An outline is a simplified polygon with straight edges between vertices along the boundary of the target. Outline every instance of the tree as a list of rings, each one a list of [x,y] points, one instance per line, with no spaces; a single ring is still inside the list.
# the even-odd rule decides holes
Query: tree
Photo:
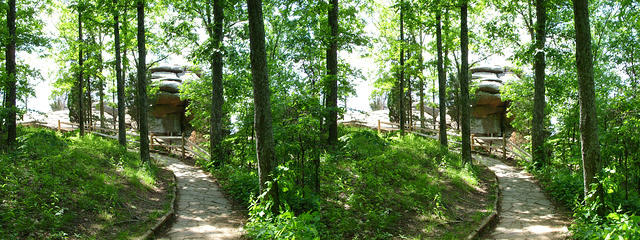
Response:
[[[440,9],[436,9],[436,17],[437,59],[438,82],[439,88],[439,113],[440,117],[439,128],[439,136],[440,142],[443,147],[447,147],[448,143],[447,142],[446,115],[446,73],[444,72],[443,61],[443,48],[442,43],[441,20],[441,13]]]
[[[461,15],[461,31],[460,35],[461,53],[460,86],[460,97],[461,125],[462,147],[462,159],[464,163],[472,164],[471,157],[470,127],[470,118],[469,95],[469,82],[468,49],[469,42],[468,37],[467,14],[467,0],[461,0],[461,5],[460,9]]]
[[[79,2],[77,7],[78,13],[78,40],[79,46],[78,61],[77,84],[78,97],[77,102],[78,107],[77,109],[78,113],[78,117],[80,132],[81,137],[84,135],[85,125],[83,102],[83,97],[84,99],[83,92],[84,85],[83,74],[84,71],[83,66],[84,62],[83,53],[83,49],[84,45],[83,45],[82,22],[82,13],[84,10],[84,6]]]
[[[265,45],[265,34],[262,10],[262,0],[247,0],[248,15],[250,36],[250,52],[254,105],[254,124],[256,139],[256,151],[258,163],[258,172],[260,188],[261,193],[268,189],[268,195],[274,202],[272,211],[276,211],[279,205],[278,186],[272,175],[275,165],[275,149],[273,135],[270,93]],[[268,181],[272,183],[271,189],[267,185]]]
[[[146,65],[145,27],[144,21],[145,17],[145,0],[137,0],[137,21],[138,27],[137,34],[138,54],[137,77],[137,87],[138,103],[139,123],[140,145],[140,156],[143,163],[150,163],[149,146],[149,134],[147,116],[147,102]]]
[[[224,0],[213,0],[213,9],[214,19],[212,28],[208,27],[208,32],[212,39],[212,46],[213,52],[211,61],[212,77],[212,109],[210,138],[211,156],[216,158],[221,161],[225,158],[222,147],[222,142],[224,133],[223,124],[223,119],[224,115],[223,110],[224,101],[223,92],[223,62],[222,57],[223,24],[224,17],[223,13],[224,5]],[[209,8],[210,4],[207,4],[207,17],[209,17]],[[211,26],[209,18],[207,26]]]
[[[574,0],[573,2],[576,48],[576,61],[578,77],[578,90],[580,109],[580,126],[581,138],[584,188],[585,200],[589,202],[598,200],[589,197],[589,193],[595,190],[594,198],[599,198],[604,201],[604,195],[602,187],[596,177],[601,168],[600,148],[598,136],[597,114],[595,96],[595,88],[593,70],[593,58],[591,44],[591,34],[589,17],[588,0]],[[598,185],[595,189],[591,188],[594,184]],[[602,214],[602,206],[598,212]]]
[[[118,0],[113,0],[114,33],[115,55],[116,60],[115,65],[115,71],[117,82],[117,94],[118,124],[118,140],[120,145],[126,146],[126,137],[125,114],[125,103],[124,74],[121,66],[122,62],[121,55],[119,20],[120,12],[119,7]]]
[[[337,142],[338,129],[337,122],[338,81],[338,63],[337,56],[338,46],[337,42],[338,38],[338,0],[332,0],[328,12],[328,22],[331,32],[331,36],[329,39],[329,47],[326,54],[326,59],[328,79],[327,84],[327,105],[329,116],[327,120],[328,130],[328,142],[331,146]]]
[[[405,107],[404,100],[405,96],[404,89],[405,84],[404,83],[404,43],[404,23],[403,0],[400,0],[400,40],[400,57],[399,62],[400,62],[399,85],[399,101],[400,125],[400,131],[402,135],[404,135],[405,125]]]
[[[16,32],[16,0],[8,0],[7,21],[7,25],[9,32],[8,43],[6,47],[6,71],[8,79],[7,84],[6,102],[5,104],[8,109],[7,124],[7,129],[8,133],[7,138],[7,144],[11,146],[16,143],[17,130],[16,132],[17,125],[16,120],[16,102],[17,92],[16,86],[17,82],[16,59],[16,41],[17,37]]]
[[[539,164],[545,164],[545,154],[546,152],[544,147],[545,139],[545,132],[544,120],[545,116],[544,112],[546,103],[545,102],[545,53],[544,51],[546,35],[546,13],[545,0],[536,0],[536,44],[536,52],[534,68],[535,75],[534,90],[534,103],[532,125],[532,151],[533,161]]]

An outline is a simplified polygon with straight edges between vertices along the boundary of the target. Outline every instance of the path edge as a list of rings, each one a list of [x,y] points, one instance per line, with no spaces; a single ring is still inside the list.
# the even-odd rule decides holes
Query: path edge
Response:
[[[497,195],[494,201],[494,209],[490,215],[484,218],[480,225],[473,230],[465,239],[469,240],[476,239],[483,233],[496,225],[499,219],[499,215],[501,207],[500,202],[502,196],[499,179],[495,173],[490,170],[496,181],[496,191]]]
[[[172,222],[171,220],[174,219],[177,200],[178,191],[177,184],[177,179],[174,172],[169,170],[173,178],[173,196],[171,200],[170,210],[162,216],[156,223],[153,227],[148,230],[141,236],[133,239],[138,240],[144,240],[151,239],[158,233]]]

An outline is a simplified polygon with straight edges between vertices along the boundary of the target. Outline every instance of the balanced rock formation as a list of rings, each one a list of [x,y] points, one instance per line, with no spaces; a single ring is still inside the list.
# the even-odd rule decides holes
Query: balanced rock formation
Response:
[[[184,130],[188,123],[185,118],[185,111],[186,101],[181,100],[179,93],[181,85],[185,82],[200,78],[195,74],[184,67],[163,65],[156,67],[150,68],[151,76],[151,85],[159,89],[158,93],[150,97],[150,102],[151,106],[149,112],[149,132],[160,135],[178,135]]]
[[[477,87],[474,95],[472,95],[471,120],[471,130],[472,134],[483,135],[490,135],[499,136],[503,131],[507,121],[505,115],[506,113],[507,103],[501,99],[500,91],[505,82],[513,81],[518,79],[516,75],[509,69],[501,66],[481,66],[471,68],[473,85]]]

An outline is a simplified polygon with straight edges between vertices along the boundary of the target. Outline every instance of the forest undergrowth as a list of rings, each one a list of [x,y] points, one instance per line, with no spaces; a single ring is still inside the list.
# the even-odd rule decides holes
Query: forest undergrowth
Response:
[[[104,139],[93,135],[78,137],[77,131],[66,133],[59,133],[47,129],[18,127],[18,142],[15,150],[0,154],[0,239],[126,239],[142,235],[157,219],[168,211],[173,188],[169,185],[174,184],[170,172],[141,162],[138,155],[118,145],[117,141]]]
[[[219,180],[224,190],[234,198],[249,208],[249,222],[245,227],[250,237],[256,239],[381,239],[397,238],[418,239],[424,238],[455,239],[464,238],[493,208],[495,183],[488,169],[463,165],[459,155],[441,149],[438,142],[412,135],[400,136],[396,133],[380,134],[373,131],[355,128],[341,128],[339,142],[335,148],[323,151],[317,155],[309,153],[305,156],[279,156],[276,179],[279,184],[281,204],[277,213],[270,212],[272,201],[259,201],[262,196],[258,196],[258,177],[255,165],[255,151],[250,140],[246,146],[235,144],[230,151],[232,157],[226,164],[218,166],[210,162],[198,161],[200,165],[207,167]],[[314,157],[319,157],[320,193],[314,190]],[[227,141],[242,142],[232,136]],[[476,196],[472,200],[465,196]],[[305,155],[304,150],[300,154]]]

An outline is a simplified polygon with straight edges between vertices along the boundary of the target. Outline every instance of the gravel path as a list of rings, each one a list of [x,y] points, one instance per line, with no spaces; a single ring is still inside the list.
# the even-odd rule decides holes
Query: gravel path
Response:
[[[568,228],[569,222],[564,218],[547,198],[529,174],[518,170],[498,160],[480,155],[473,155],[479,160],[493,171],[495,172],[500,182],[499,186],[502,194],[501,207],[499,222],[493,232],[486,237],[486,239],[565,239],[568,235]]]
[[[178,193],[176,211],[176,218],[173,224],[160,239],[218,239],[222,240],[233,239],[240,239],[243,233],[243,220],[238,213],[233,210],[230,202],[224,196],[219,189],[217,183],[205,172],[198,168],[184,163],[177,159],[157,154],[153,154],[152,156],[176,174]]]

